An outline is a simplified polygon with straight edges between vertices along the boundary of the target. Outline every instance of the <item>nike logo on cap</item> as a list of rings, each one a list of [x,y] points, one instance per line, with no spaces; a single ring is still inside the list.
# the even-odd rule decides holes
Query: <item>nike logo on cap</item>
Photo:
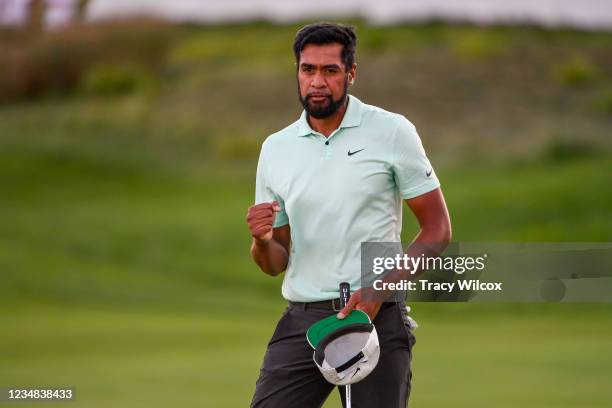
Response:
[[[351,150],[349,148],[348,155],[349,156],[351,156],[364,150],[365,150],[365,148],[363,149],[357,150],[353,152],[349,151]]]
[[[433,168],[430,169],[430,170],[426,172],[426,177],[428,177],[432,174]]]

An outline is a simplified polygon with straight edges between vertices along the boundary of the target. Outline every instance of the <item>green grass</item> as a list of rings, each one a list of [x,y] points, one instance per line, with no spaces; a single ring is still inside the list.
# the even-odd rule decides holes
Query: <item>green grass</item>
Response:
[[[248,405],[266,344],[282,306],[271,312],[254,312],[246,308],[238,312],[124,311],[109,306],[97,308],[48,307],[29,304],[12,311],[2,310],[3,335],[0,339],[1,350],[7,350],[0,364],[0,383],[12,386],[45,385],[68,385],[75,388],[79,406],[95,407],[114,406],[154,407],[177,406],[235,407]],[[496,406],[557,407],[607,407],[612,396],[607,386],[612,367],[612,355],[609,344],[612,333],[612,311],[609,306],[581,305],[532,305],[520,307],[509,305],[486,306],[474,304],[417,304],[414,313],[421,325],[416,334],[412,405],[423,407],[445,405],[487,407],[494,401]],[[335,391],[326,406],[338,406],[338,397]]]
[[[0,253],[4,266],[2,293],[4,297],[38,296],[70,300],[171,303],[202,304],[224,302],[215,295],[229,285],[249,297],[255,293],[274,295],[279,283],[259,275],[248,257],[249,238],[243,218],[252,200],[254,163],[237,170],[236,177],[214,178],[212,169],[201,174],[165,167],[159,162],[116,158],[107,162],[79,151],[34,151],[14,148],[1,155],[0,180],[3,186],[1,246]],[[609,189],[611,158],[595,156],[573,160],[525,162],[496,165],[473,165],[456,168],[442,168],[438,171],[452,216],[456,241],[603,241],[610,240],[612,194]],[[416,232],[414,220],[407,215],[403,238],[409,241]],[[198,296],[198,290],[208,291],[206,296]]]
[[[609,404],[612,395],[604,383],[612,368],[612,360],[608,345],[611,333],[601,325],[611,321],[609,313],[593,313],[561,308],[552,313],[538,313],[526,316],[521,313],[500,313],[495,317],[482,318],[468,305],[463,305],[464,316],[454,321],[437,322],[433,328],[426,322],[424,327],[418,331],[417,352],[415,362],[414,395],[413,402],[415,406],[442,406],[453,400],[459,406],[485,407],[490,406],[510,407],[518,405],[530,407],[579,407],[584,406],[603,407]],[[610,308],[601,308],[609,312]]]
[[[279,291],[280,280],[264,276],[249,260],[244,214],[252,199],[252,164],[234,167],[231,173],[218,164],[208,171],[177,168],[135,155],[103,161],[82,150],[13,148],[2,155],[0,172],[3,189],[1,206],[0,261],[2,265],[0,350],[5,350],[0,367],[0,383],[24,386],[36,384],[67,384],[76,388],[80,406],[190,406],[231,407],[248,405],[265,346],[283,307]],[[605,407],[611,396],[606,387],[612,368],[609,346],[612,308],[607,305],[416,305],[414,315],[421,323],[415,348],[413,406],[440,406],[452,401],[455,406],[523,406]],[[565,160],[473,165],[438,170],[453,217],[457,240],[568,240],[610,240],[610,190],[610,157],[595,156]],[[406,216],[405,238],[415,233],[414,223]],[[338,406],[335,392],[326,406]]]
[[[259,324],[262,317],[251,313],[221,315],[187,312],[135,312],[105,309],[31,308],[27,311],[2,314],[4,333],[0,342],[2,349],[11,352],[2,358],[0,383],[14,386],[63,384],[72,386],[76,391],[78,406],[98,407],[111,406],[208,406],[229,407],[246,405],[262,354],[261,340],[266,337],[269,327]],[[245,390],[237,394],[236,389]]]

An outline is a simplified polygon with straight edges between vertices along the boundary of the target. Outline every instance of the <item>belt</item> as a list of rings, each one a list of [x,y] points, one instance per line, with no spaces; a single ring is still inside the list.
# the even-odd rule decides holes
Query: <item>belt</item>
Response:
[[[297,302],[289,301],[290,307],[295,307],[303,310],[314,309],[334,311],[338,312],[342,309],[340,306],[340,301],[339,297],[334,299],[314,302]],[[381,310],[385,309],[391,306],[396,304],[396,302],[382,302]]]

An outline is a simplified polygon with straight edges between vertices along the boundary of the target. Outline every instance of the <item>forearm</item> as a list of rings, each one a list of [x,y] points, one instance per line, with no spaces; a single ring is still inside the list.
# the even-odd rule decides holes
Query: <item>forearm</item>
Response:
[[[441,255],[451,241],[451,234],[450,225],[440,225],[436,226],[431,226],[422,228],[413,241],[404,252],[410,258],[429,257],[433,257]],[[412,280],[425,271],[420,267],[416,270],[396,269],[388,273],[382,280],[386,283],[396,283],[405,280]],[[392,296],[396,296],[396,292],[389,290],[378,291],[377,295],[378,299],[387,299]]]
[[[275,276],[283,272],[286,268],[288,264],[289,255],[286,249],[278,242],[274,238],[267,241],[259,240],[254,238],[251,247],[251,256],[260,269],[268,275]]]
[[[420,229],[420,230],[413,241],[404,252],[410,257],[418,257],[422,255],[426,257],[432,257],[441,255],[444,251],[452,239],[452,235],[450,225],[446,223],[443,224],[427,226]],[[409,276],[403,276],[404,279],[411,279],[423,271],[415,271]]]

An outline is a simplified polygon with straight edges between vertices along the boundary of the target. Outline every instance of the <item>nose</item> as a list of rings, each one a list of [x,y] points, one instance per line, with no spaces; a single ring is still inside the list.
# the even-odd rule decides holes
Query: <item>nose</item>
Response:
[[[316,72],[313,76],[312,78],[311,85],[313,88],[321,88],[326,86],[325,82],[324,77],[320,72]]]

